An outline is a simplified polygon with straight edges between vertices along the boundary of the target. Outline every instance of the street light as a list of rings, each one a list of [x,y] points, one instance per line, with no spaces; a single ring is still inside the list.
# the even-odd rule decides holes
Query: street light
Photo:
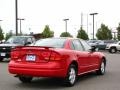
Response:
[[[15,0],[15,24],[16,34],[17,37],[18,33],[18,21],[17,23],[18,15],[18,11],[17,0]]]
[[[19,20],[20,20],[20,34],[22,34],[21,25],[21,21],[26,19],[20,18],[16,19]]]
[[[65,27],[66,29],[65,29],[67,33],[67,22],[69,19],[63,19],[65,22]]]
[[[93,16],[93,41],[94,39],[94,15],[97,15],[99,13],[91,13],[89,14]]]

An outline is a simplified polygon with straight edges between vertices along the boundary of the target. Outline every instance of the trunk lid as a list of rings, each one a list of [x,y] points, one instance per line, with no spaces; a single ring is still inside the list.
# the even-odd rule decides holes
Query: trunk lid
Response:
[[[60,59],[60,54],[59,53],[54,51],[53,47],[46,47],[32,46],[26,46],[24,47],[18,47],[12,50],[11,55],[11,60],[14,60],[20,62],[49,62],[49,60],[55,60]]]

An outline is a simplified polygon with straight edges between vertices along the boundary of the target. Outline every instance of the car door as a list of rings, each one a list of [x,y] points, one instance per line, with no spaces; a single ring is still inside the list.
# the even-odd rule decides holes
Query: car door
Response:
[[[89,52],[85,52],[83,47],[79,40],[77,39],[76,39],[72,41],[74,47],[75,53],[76,56],[79,64],[78,68],[79,68],[78,72],[79,74],[89,71],[88,67],[89,65],[88,57],[90,60],[89,56],[90,57],[88,53]]]
[[[86,41],[82,40],[80,40],[83,46],[85,51],[89,56],[88,60],[87,58],[88,61],[86,62],[89,62],[88,68],[89,70],[93,70],[96,69],[97,65],[98,67],[99,58],[97,54],[95,53],[97,52],[90,51],[90,47],[91,48]]]
[[[120,50],[120,42],[118,42],[118,44],[117,49]]]

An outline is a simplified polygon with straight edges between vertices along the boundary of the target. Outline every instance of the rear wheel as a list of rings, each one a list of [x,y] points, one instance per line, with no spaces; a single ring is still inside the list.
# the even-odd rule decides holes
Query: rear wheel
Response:
[[[114,47],[110,48],[109,52],[112,53],[116,53],[117,51],[118,50]]]
[[[73,86],[75,84],[77,76],[77,70],[75,66],[76,65],[70,65],[67,75],[64,81],[64,84],[68,86]]]
[[[21,76],[18,77],[20,81],[24,83],[28,83],[31,82],[31,81],[33,77]]]
[[[105,61],[102,61],[101,65],[100,66],[99,70],[98,70],[95,72],[99,75],[104,75],[105,73],[105,67],[106,69]]]

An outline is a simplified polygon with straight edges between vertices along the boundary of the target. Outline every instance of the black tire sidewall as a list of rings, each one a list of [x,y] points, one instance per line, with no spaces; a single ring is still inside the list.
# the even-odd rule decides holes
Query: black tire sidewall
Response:
[[[32,77],[19,76],[20,77],[18,77],[21,82],[26,83],[31,82],[32,78]]]
[[[99,76],[100,75],[104,75],[106,71],[106,66],[104,61],[102,61],[100,65],[99,71],[98,69],[96,72]],[[101,68],[102,62],[104,65],[104,72],[102,72]]]
[[[68,70],[67,75],[64,81],[64,84],[68,86],[73,86],[75,84],[77,77],[77,70],[75,66],[76,65],[70,65]],[[71,83],[69,79],[70,75],[70,71],[72,67],[75,71],[76,75],[74,83]]]
[[[114,47],[110,48],[110,52],[112,53],[116,53],[117,52],[116,48],[112,48]],[[116,52],[112,52],[112,49],[116,50],[114,51]]]

